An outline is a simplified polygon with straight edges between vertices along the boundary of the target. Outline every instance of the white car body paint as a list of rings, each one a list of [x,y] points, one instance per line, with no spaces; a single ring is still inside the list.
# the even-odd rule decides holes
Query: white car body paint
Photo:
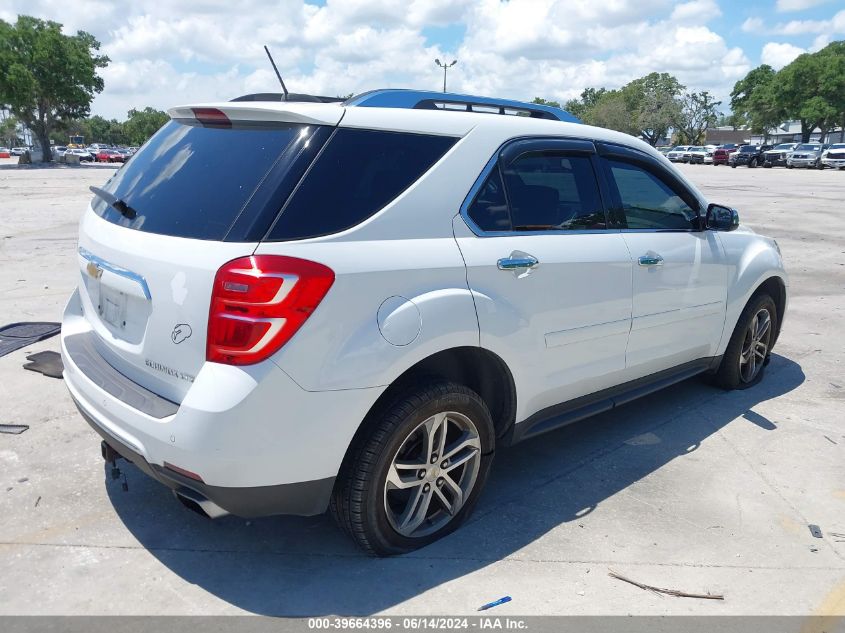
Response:
[[[644,142],[614,131],[558,121],[478,113],[340,106],[336,104],[229,102],[199,105],[216,108],[235,118],[457,136],[460,140],[422,177],[369,219],[332,235],[287,242],[210,242],[131,230],[103,220],[89,208],[80,223],[80,286],[67,305],[62,331],[66,383],[78,404],[102,430],[160,467],[166,461],[199,474],[207,484],[225,487],[262,487],[334,477],[362,420],[384,390],[408,369],[436,353],[460,347],[486,348],[505,362],[515,382],[517,424],[548,407],[693,360],[723,354],[743,306],[762,282],[774,276],[787,283],[782,261],[773,241],[741,228],[732,232],[630,232],[609,230],[567,234],[479,237],[458,212],[483,169],[504,143],[522,137],[561,137],[620,144],[650,155],[683,182],[704,209],[708,200],[659,153]],[[335,282],[326,296],[294,337],[266,361],[240,368],[206,361],[206,331],[214,273],[228,261],[253,254],[282,255],[320,262],[335,272]],[[159,419],[135,409],[85,376],[66,350],[67,337],[92,332],[98,352],[119,374],[179,406],[173,415]],[[541,262],[531,273],[497,270],[496,261],[514,254],[529,253]],[[657,253],[664,259],[663,267],[640,267],[638,257]],[[176,344],[170,335],[179,324],[188,324],[193,334]],[[193,117],[190,107],[172,108],[171,117]],[[125,315],[125,326],[113,321]]]

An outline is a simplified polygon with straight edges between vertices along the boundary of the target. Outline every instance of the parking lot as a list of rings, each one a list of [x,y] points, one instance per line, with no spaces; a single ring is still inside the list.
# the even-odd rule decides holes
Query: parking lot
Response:
[[[738,208],[744,224],[778,239],[790,276],[790,302],[782,334],[763,383],[747,391],[724,392],[694,379],[594,418],[526,442],[497,455],[493,473],[473,519],[458,532],[422,550],[392,559],[368,559],[326,517],[206,520],[184,509],[165,488],[126,466],[128,492],[110,478],[99,453],[99,438],[78,415],[62,382],[22,369],[27,352],[59,349],[57,337],[0,358],[0,423],[29,424],[25,434],[0,436],[0,614],[231,614],[306,615],[329,614],[472,614],[482,604],[509,594],[514,600],[497,608],[494,614],[742,614],[845,615],[845,536],[845,498],[845,212],[845,172],[679,165],[712,201]],[[0,322],[57,321],[79,275],[75,248],[78,220],[90,197],[88,186],[103,184],[112,167],[0,168]],[[609,569],[645,584],[691,592],[724,594],[724,601],[660,596],[607,576]],[[819,525],[823,538],[813,537],[808,524]]]

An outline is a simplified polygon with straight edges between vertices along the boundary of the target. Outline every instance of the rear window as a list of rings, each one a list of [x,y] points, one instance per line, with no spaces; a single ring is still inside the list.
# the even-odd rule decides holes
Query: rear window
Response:
[[[272,241],[302,239],[335,233],[357,225],[378,212],[415,182],[455,144],[455,137],[340,128],[330,139],[280,214],[268,237]]]
[[[254,241],[262,237],[295,183],[321,146],[330,129],[298,124],[248,125],[233,124],[232,128],[207,127],[191,122],[174,120],[166,124],[102,187],[136,212],[133,218],[126,217],[99,197],[91,201],[94,211],[109,222],[136,230],[179,237],[223,241],[238,220],[239,233],[235,240]],[[254,195],[266,179],[270,195]],[[290,184],[286,193],[277,191],[285,182]]]

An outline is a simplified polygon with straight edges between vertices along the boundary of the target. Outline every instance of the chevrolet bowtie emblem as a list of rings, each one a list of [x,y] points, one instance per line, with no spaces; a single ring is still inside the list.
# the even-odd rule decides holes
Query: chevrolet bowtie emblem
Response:
[[[94,279],[99,279],[102,275],[103,269],[93,262],[88,262],[86,269],[87,273]]]

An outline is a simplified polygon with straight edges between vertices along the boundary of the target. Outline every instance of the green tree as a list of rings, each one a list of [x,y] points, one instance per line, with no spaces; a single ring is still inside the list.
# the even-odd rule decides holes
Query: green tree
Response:
[[[34,132],[44,151],[44,160],[51,160],[50,135],[57,122],[87,116],[93,96],[103,90],[103,81],[97,74],[97,69],[105,67],[109,61],[108,57],[96,55],[100,45],[92,35],[81,30],[72,36],[64,35],[58,23],[21,15],[13,25],[0,19],[0,105],[5,105],[20,121]]]
[[[531,103],[542,105],[546,105],[547,106],[560,108],[561,104],[556,101],[547,100],[543,98],[539,97],[535,97]]]
[[[771,66],[764,64],[753,69],[742,79],[735,84],[730,96],[731,102],[732,116],[737,124],[750,126],[752,132],[766,136],[771,128],[777,127],[788,116],[776,92],[777,80],[777,74]]]
[[[624,96],[622,92],[617,90],[608,91],[604,90],[593,105],[586,110],[582,120],[589,125],[607,128],[634,135],[638,133],[638,127],[634,122]]]
[[[147,107],[142,110],[132,109],[128,112],[128,118],[122,125],[122,131],[128,144],[139,146],[146,142],[157,130],[170,120],[168,113],[149,107]]]
[[[11,147],[18,145],[18,138],[17,134],[18,122],[14,116],[6,116],[0,112],[0,145]]]
[[[598,103],[600,99],[607,91],[605,88],[586,88],[581,94],[580,99],[572,99],[567,101],[563,106],[565,110],[585,121],[589,116],[588,111]]]
[[[679,136],[680,143],[697,144],[701,142],[707,128],[715,124],[718,117],[717,107],[722,103],[716,100],[707,90],[700,92],[691,92],[684,94],[680,101],[681,106],[674,124]]]
[[[845,88],[845,42],[834,42],[816,53],[799,55],[796,59],[777,73],[772,93],[774,99],[788,117],[800,120],[802,128],[802,140],[807,143],[814,128],[820,128],[823,134],[845,119],[845,98],[842,93]]]
[[[652,72],[644,77],[632,81],[621,90],[637,134],[653,146],[667,135],[668,131],[678,118],[681,106],[679,98],[684,88],[675,77],[667,73]]]

